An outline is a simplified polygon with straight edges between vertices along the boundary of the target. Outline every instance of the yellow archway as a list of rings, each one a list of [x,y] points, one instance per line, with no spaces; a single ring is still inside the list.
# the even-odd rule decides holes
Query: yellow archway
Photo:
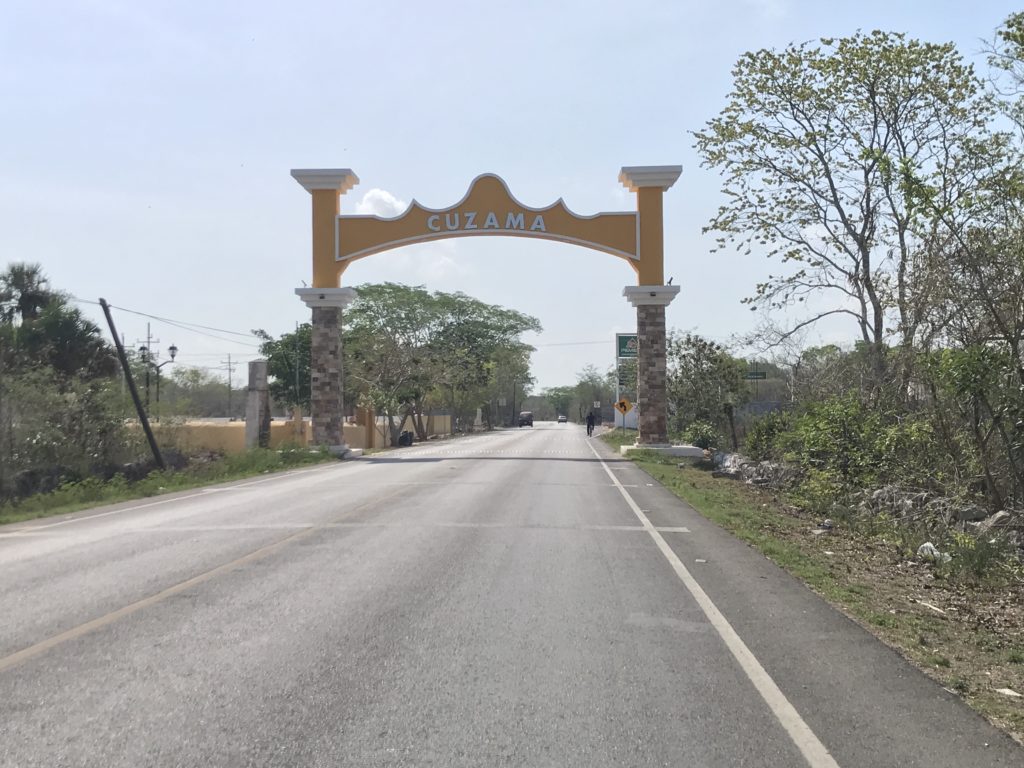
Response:
[[[340,213],[340,197],[360,181],[350,169],[297,169],[290,173],[312,196],[312,287],[295,290],[313,311],[312,411],[314,441],[343,452],[340,329],[341,311],[355,296],[353,289],[340,287],[341,276],[352,261],[405,245],[455,237],[480,236],[506,236],[536,238],[574,244],[611,254],[628,262],[635,272],[638,285],[625,287],[623,294],[637,308],[639,442],[645,445],[664,445],[667,441],[665,333],[665,308],[680,290],[678,286],[664,286],[663,193],[673,185],[681,173],[681,166],[635,166],[622,168],[618,180],[636,194],[637,211],[600,213],[586,217],[570,211],[561,199],[543,208],[530,207],[515,199],[502,179],[493,174],[478,175],[460,201],[445,209],[430,209],[414,201],[405,212],[393,218]]]

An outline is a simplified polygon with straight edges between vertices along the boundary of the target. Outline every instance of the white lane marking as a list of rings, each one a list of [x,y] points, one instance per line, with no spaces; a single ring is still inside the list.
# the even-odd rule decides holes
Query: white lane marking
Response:
[[[590,446],[592,451],[627,503],[702,610],[742,669],[804,757],[811,768],[839,768],[838,764],[729,623],[642,511],[594,448]]]
[[[233,485],[229,487],[217,489],[204,488],[195,493],[184,496],[177,496],[133,506],[111,510],[105,512],[69,518],[57,522],[40,525],[31,525],[5,532],[5,536],[25,535],[39,531],[65,525],[148,508],[160,505],[197,498],[207,494],[212,490],[229,490],[248,487],[271,481],[289,478],[298,475],[316,471],[323,471],[326,467],[317,467],[311,469],[290,471],[247,483]],[[337,465],[330,465],[326,468],[337,468]]]
[[[313,523],[297,522],[270,524],[246,524],[173,525],[126,527],[119,532],[126,534],[142,534],[149,535],[163,533],[279,530],[300,530],[316,527],[324,529],[371,528],[406,529],[429,528],[468,528],[522,530],[593,531],[616,531],[643,532],[647,529],[639,525],[622,525],[602,524],[582,525],[526,524],[444,521],[407,521],[403,522],[377,522]],[[690,529],[683,527],[657,527],[657,531],[673,533],[690,533]],[[60,536],[59,532],[52,534],[46,533],[39,536]],[[15,534],[0,534],[0,539],[13,536]],[[22,537],[35,535],[26,532]]]

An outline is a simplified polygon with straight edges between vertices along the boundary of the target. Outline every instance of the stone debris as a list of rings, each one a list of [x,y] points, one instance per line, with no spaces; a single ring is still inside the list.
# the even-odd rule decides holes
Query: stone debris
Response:
[[[942,563],[947,563],[951,561],[951,556],[947,553],[941,552],[930,542],[925,542],[917,549],[917,556],[922,559],[933,562]]]
[[[713,477],[719,477],[738,480],[754,486],[781,488],[790,484],[797,477],[797,472],[780,463],[768,461],[757,462],[740,454],[719,452],[712,457],[716,468],[712,473]]]

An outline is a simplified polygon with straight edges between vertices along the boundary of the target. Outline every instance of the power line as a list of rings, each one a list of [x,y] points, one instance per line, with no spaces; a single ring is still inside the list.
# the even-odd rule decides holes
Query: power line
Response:
[[[210,331],[248,338],[256,338],[255,334],[236,331],[203,325],[186,321],[167,318],[111,304],[110,307],[114,309],[165,323],[183,330],[234,344],[238,344],[258,348],[262,345],[223,338],[203,331]],[[71,296],[72,300],[82,303],[100,306],[98,302]]]
[[[555,343],[533,344],[530,346],[539,347],[571,346],[592,345],[611,345],[615,342],[606,340],[599,341],[586,341],[564,342]]]

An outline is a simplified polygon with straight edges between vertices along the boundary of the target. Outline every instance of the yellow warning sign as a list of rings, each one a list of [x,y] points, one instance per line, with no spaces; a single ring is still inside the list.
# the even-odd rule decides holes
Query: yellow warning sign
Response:
[[[633,405],[628,399],[624,398],[615,403],[615,407],[618,411],[624,415],[628,413],[633,407]]]

